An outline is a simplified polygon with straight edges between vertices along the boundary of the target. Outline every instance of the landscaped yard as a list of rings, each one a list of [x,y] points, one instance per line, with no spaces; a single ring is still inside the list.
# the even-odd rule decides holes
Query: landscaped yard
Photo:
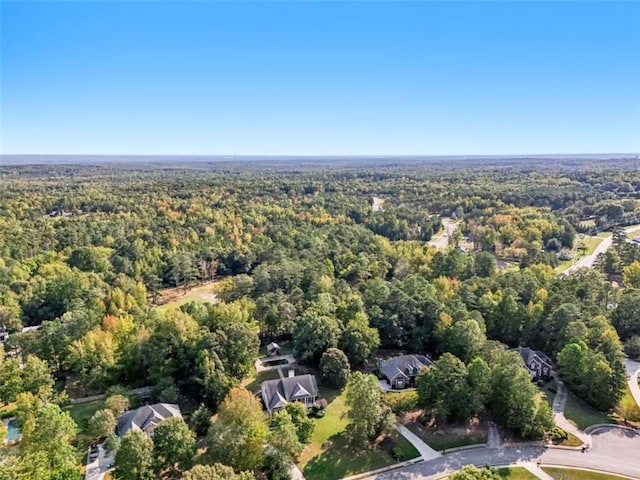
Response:
[[[462,426],[447,426],[432,428],[427,428],[416,422],[404,423],[407,428],[417,435],[431,447],[439,451],[464,446],[476,444],[486,443],[488,430],[486,425],[482,424]]]
[[[588,405],[584,402],[576,397],[573,393],[569,392],[567,397],[567,401],[564,412],[565,417],[576,425],[579,429],[583,430],[590,425],[606,423],[616,423],[612,415],[600,412]]]
[[[620,480],[624,478],[619,476],[605,473],[595,472],[582,470],[550,467],[542,467],[544,471],[555,479],[560,480]]]
[[[522,467],[510,467],[506,468],[501,468],[497,470],[497,471],[501,478],[512,480],[537,480],[537,477],[524,468]]]
[[[321,390],[321,394],[328,402],[325,416],[315,420],[315,428],[310,444],[306,446],[298,461],[299,466],[308,480],[332,480],[359,473],[383,467],[401,461],[417,457],[418,453],[411,444],[395,432],[391,435],[398,445],[395,450],[399,455],[400,459],[396,460],[386,451],[375,446],[359,450],[348,445],[344,432],[348,423],[348,419],[346,415],[347,409],[344,403],[344,395],[332,390]]]

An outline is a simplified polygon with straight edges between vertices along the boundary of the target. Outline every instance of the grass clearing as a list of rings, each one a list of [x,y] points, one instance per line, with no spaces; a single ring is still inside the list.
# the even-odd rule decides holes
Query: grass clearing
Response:
[[[166,309],[172,306],[178,307],[193,300],[197,300],[212,303],[217,303],[217,297],[213,292],[215,282],[214,282],[201,285],[188,289],[186,294],[182,288],[170,288],[162,290],[159,294],[157,308]]]
[[[610,414],[600,412],[587,404],[575,396],[572,392],[568,392],[567,401],[564,412],[565,417],[576,425],[579,429],[583,430],[589,426],[597,424],[616,423],[615,418]]]
[[[265,371],[258,373],[254,370],[251,374],[243,379],[242,384],[248,390],[253,393],[257,393],[260,389],[262,382],[279,378],[278,370]]]
[[[87,402],[67,405],[61,408],[70,414],[73,419],[78,426],[78,433],[76,437],[76,446],[79,455],[80,455],[84,458],[88,447],[93,440],[88,431],[88,421],[96,411],[105,408],[104,399]]]
[[[299,466],[308,480],[332,480],[359,473],[379,468],[401,461],[417,457],[418,453],[408,441],[395,432],[390,435],[396,443],[395,452],[399,455],[397,460],[387,451],[374,445],[359,449],[354,449],[348,442],[345,431],[349,422],[347,416],[347,408],[344,402],[344,395],[334,390],[322,389],[321,394],[328,402],[325,416],[315,420],[315,428],[310,442],[305,448],[298,460]]]
[[[464,446],[486,443],[488,431],[486,425],[476,425],[471,428],[468,426],[459,426],[451,425],[435,428],[427,428],[416,422],[411,422],[404,425],[431,447],[439,451]]]
[[[523,467],[509,467],[507,468],[501,468],[497,470],[497,472],[501,478],[508,480],[537,480],[538,478]]]
[[[541,469],[556,480],[620,480],[626,478],[612,474],[566,468],[548,467],[544,467]]]

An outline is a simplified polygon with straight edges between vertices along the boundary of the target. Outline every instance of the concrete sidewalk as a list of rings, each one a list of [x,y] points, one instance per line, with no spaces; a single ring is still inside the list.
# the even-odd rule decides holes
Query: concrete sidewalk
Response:
[[[432,448],[427,444],[419,437],[409,430],[409,429],[398,423],[396,423],[395,427],[397,431],[415,447],[418,451],[422,459],[422,460],[426,461],[441,457],[443,455]]]

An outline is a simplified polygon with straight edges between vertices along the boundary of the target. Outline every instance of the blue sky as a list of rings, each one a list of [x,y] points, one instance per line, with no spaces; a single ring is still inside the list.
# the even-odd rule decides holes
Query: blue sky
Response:
[[[0,1],[1,153],[26,153],[307,155],[577,153],[640,152],[640,1],[388,2],[244,2]]]

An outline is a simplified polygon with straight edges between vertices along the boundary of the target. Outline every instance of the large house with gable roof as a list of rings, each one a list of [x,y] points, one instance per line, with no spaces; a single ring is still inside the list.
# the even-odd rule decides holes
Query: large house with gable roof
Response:
[[[118,418],[117,428],[119,437],[123,437],[129,430],[134,429],[141,430],[149,436],[152,436],[155,428],[158,424],[167,419],[173,417],[182,418],[180,407],[176,404],[159,403],[157,404],[143,406],[136,409],[125,412]]]
[[[298,376],[291,376],[274,380],[269,380],[262,383],[261,388],[261,394],[264,405],[270,416],[275,412],[283,408],[290,402],[300,402],[310,408],[316,401],[318,394],[317,382],[314,375],[307,374]]]
[[[378,370],[386,379],[391,388],[399,390],[415,386],[415,379],[422,370],[432,365],[432,361],[423,355],[401,355],[385,360],[381,360],[378,365]]]

